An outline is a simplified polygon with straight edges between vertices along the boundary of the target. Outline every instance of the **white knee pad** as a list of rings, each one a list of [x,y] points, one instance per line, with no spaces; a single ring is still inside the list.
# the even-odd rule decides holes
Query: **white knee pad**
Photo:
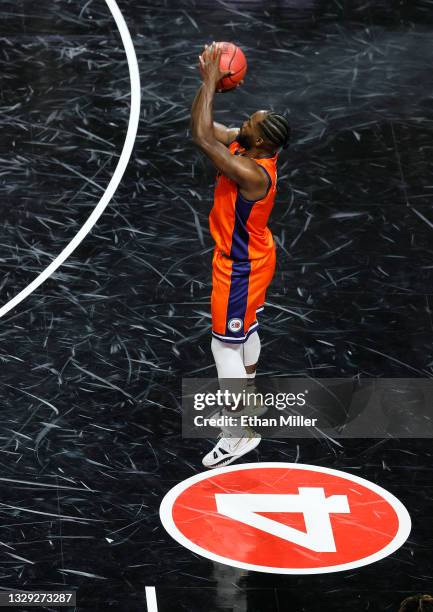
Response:
[[[224,342],[213,337],[211,345],[212,352],[216,363],[220,389],[223,393],[228,392],[237,396],[245,390],[247,383],[247,375],[242,356],[242,345],[238,344]],[[232,401],[229,400],[225,407],[227,410]]]
[[[249,366],[254,365],[258,362],[260,354],[261,348],[261,344],[259,336],[257,331],[251,334],[245,342],[241,345],[243,350],[242,357],[243,355],[243,362],[245,366]]]
[[[214,337],[212,337],[211,348],[217,368],[218,378],[223,379],[241,379],[247,376],[242,356],[242,345],[224,342]]]

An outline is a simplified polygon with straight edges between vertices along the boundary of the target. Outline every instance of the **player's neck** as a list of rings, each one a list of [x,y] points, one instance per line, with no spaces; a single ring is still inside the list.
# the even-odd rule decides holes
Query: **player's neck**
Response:
[[[251,149],[243,151],[242,155],[254,159],[261,159],[270,158],[274,157],[275,154],[271,154],[262,150],[255,148],[251,148]]]

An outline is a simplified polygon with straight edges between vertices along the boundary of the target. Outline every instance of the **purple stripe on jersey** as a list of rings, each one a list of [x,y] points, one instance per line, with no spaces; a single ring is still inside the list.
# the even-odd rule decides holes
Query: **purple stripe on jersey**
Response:
[[[245,336],[243,325],[247,306],[248,294],[249,278],[251,270],[251,265],[249,261],[233,261],[232,268],[230,290],[228,302],[225,335],[234,338]],[[239,320],[242,324],[237,329]]]
[[[232,242],[230,256],[234,261],[243,261],[248,260],[248,255],[249,233],[247,229],[247,223],[254,204],[260,200],[248,200],[241,195],[239,188],[238,188],[235,206],[235,222],[232,237]],[[267,176],[269,181],[266,195],[259,199],[263,199],[267,196],[272,185],[272,180],[266,168],[260,165],[260,166]]]
[[[252,210],[253,203],[243,198],[238,189],[235,205],[235,222],[232,237],[232,242],[230,256],[234,261],[243,261],[248,260],[248,251],[249,233],[246,226],[250,214]]]

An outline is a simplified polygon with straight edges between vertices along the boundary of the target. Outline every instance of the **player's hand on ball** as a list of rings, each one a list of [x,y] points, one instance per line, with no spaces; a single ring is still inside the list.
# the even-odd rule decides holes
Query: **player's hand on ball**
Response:
[[[217,47],[215,43],[211,45],[206,45],[202,53],[199,57],[199,66],[203,81],[212,83],[218,91],[222,91],[217,88],[217,84],[225,77],[230,75],[232,71],[222,71],[220,68],[221,49]]]

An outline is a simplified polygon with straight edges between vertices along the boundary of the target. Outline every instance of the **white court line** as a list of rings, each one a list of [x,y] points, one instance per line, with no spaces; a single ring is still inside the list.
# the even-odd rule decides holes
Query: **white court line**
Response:
[[[120,34],[127,58],[131,88],[131,103],[128,128],[123,148],[117,166],[105,191],[95,208],[79,231],[58,256],[27,286],[13,298],[0,308],[0,318],[21,302],[58,269],[79,245],[98,220],[109,203],[118,187],[129,162],[136,138],[140,114],[140,80],[138,64],[133,43],[128,28],[115,0],[105,0],[114,19]]]
[[[147,606],[147,612],[158,612],[157,606],[156,591],[155,587],[145,587]]]

